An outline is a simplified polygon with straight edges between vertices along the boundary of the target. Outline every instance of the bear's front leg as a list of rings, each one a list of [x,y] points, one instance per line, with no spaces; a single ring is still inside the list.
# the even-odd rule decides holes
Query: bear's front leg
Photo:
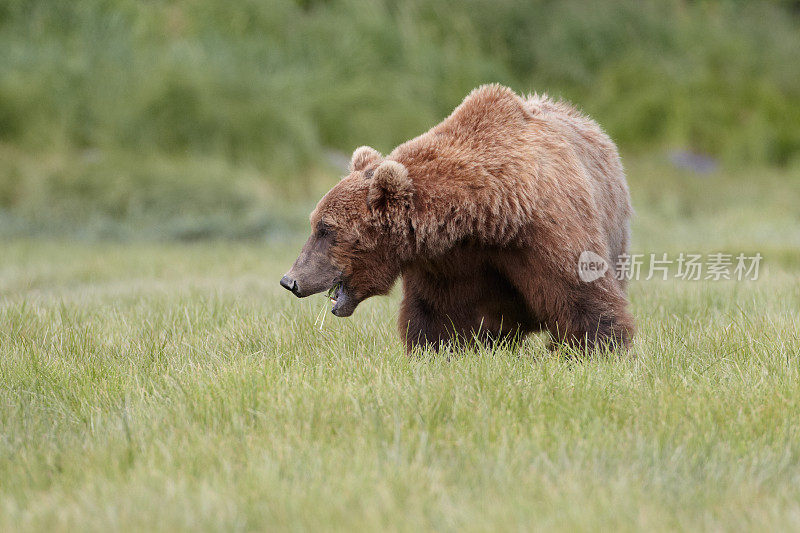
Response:
[[[406,295],[401,305],[398,322],[399,333],[405,342],[407,354],[418,348],[422,349],[429,348],[438,351],[442,345],[453,340],[455,333],[452,320],[441,312],[434,310],[432,306],[419,297]]]
[[[399,332],[405,343],[408,354],[417,349],[431,348],[436,351],[448,344],[456,344],[462,347],[477,342],[493,346],[499,343],[511,344],[522,339],[527,331],[520,324],[507,320],[493,312],[486,313],[473,303],[445,308],[437,307],[414,294],[406,294],[401,307],[398,323]]]

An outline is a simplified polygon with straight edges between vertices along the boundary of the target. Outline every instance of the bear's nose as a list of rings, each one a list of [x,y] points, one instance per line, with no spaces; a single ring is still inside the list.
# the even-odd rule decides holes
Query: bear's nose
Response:
[[[284,275],[280,281],[281,286],[282,286],[293,293],[297,295],[298,293],[298,286],[296,280],[292,279],[288,275]]]

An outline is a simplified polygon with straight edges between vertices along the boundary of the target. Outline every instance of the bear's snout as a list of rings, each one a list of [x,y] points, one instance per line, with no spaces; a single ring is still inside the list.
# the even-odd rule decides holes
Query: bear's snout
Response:
[[[285,274],[280,281],[281,286],[288,290],[294,294],[299,297],[300,296],[299,292],[299,288],[296,280]]]

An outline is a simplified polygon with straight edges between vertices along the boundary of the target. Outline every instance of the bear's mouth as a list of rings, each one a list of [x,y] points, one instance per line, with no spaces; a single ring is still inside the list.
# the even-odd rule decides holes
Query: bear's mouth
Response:
[[[344,281],[338,281],[328,290],[328,296],[333,304],[331,311],[336,317],[346,317],[351,315],[355,308],[356,300],[347,292]]]
[[[341,292],[342,288],[342,281],[337,281],[328,291],[328,296],[333,303],[335,304]]]

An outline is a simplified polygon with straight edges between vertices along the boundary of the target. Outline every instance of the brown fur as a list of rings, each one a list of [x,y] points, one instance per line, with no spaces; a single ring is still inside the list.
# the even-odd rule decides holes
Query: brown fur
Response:
[[[350,173],[322,199],[310,217],[313,229],[325,224],[335,236],[329,255],[356,304],[365,298],[388,292],[398,276],[402,275],[404,296],[398,326],[409,350],[422,343],[437,346],[454,338],[504,339],[546,328],[554,340],[589,349],[597,345],[627,346],[635,328],[627,309],[625,285],[614,278],[612,268],[599,280],[585,284],[577,276],[578,257],[585,249],[595,252],[615,266],[618,256],[628,250],[631,209],[628,190],[615,145],[597,124],[568,105],[535,95],[524,100],[506,87],[492,85],[476,88],[446,120],[422,135],[397,147],[386,159],[369,146],[355,150]]]

